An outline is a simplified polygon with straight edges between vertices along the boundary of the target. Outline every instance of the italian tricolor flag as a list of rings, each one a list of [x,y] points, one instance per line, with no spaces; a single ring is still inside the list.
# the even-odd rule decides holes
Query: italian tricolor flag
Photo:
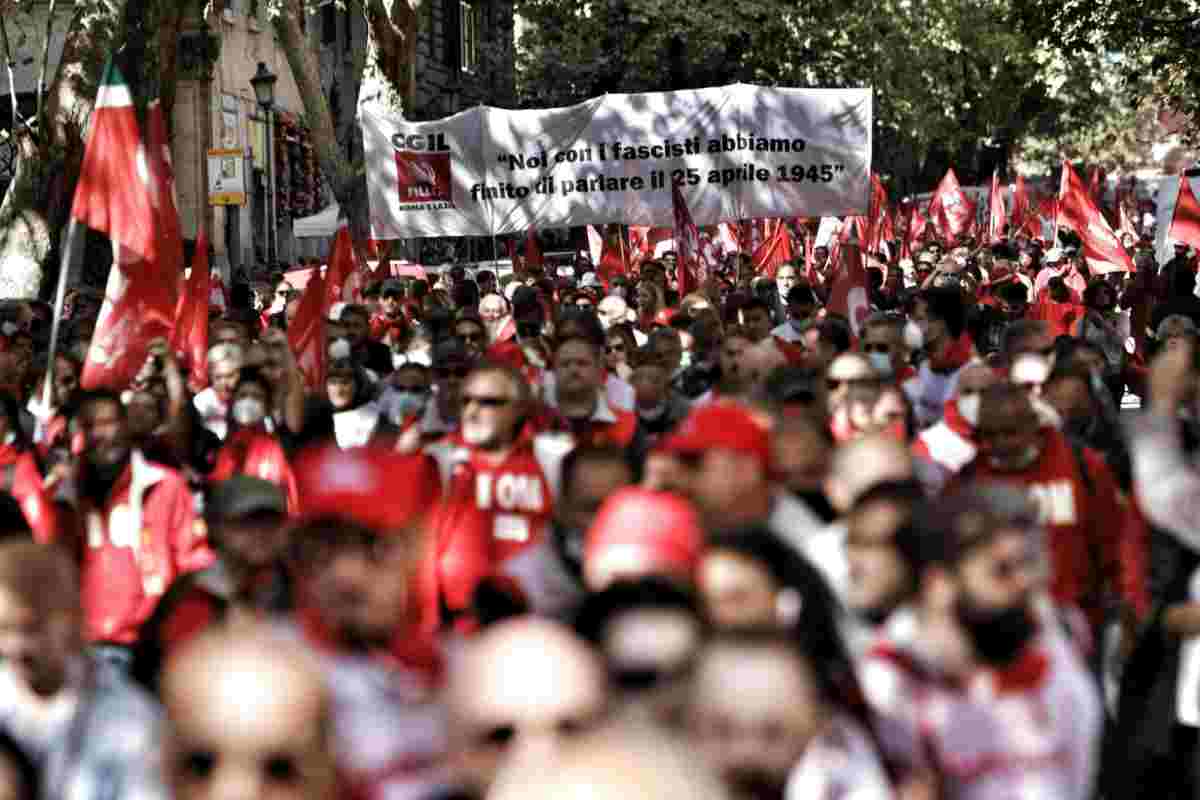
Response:
[[[111,238],[115,260],[106,285],[105,297],[81,376],[81,385],[88,389],[102,387],[123,390],[145,361],[150,340],[171,334],[178,266],[165,270],[161,260],[153,186],[164,165],[158,152],[149,158],[140,134],[131,94],[119,70],[110,61],[106,66],[91,118],[88,137],[71,213],[74,220]]]

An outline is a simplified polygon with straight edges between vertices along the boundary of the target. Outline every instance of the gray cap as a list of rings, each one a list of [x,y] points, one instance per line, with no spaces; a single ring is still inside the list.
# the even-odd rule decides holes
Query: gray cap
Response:
[[[287,499],[282,489],[275,484],[265,480],[245,475],[237,475],[212,486],[205,505],[206,516],[211,519],[234,519],[243,518],[262,513],[286,514],[287,508]]]

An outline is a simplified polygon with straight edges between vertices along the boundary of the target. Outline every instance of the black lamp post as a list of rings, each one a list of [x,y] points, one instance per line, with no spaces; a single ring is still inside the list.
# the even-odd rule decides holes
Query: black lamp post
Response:
[[[259,62],[254,76],[250,79],[258,104],[263,110],[266,120],[266,201],[265,228],[268,271],[274,268],[277,253],[274,174],[273,159],[273,132],[272,128],[275,85],[278,77],[270,71],[264,62]]]

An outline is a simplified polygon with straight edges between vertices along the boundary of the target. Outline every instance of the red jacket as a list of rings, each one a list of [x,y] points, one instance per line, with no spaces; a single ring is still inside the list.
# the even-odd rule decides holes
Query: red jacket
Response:
[[[958,476],[964,481],[979,480],[1012,484],[1027,490],[1039,509],[1040,520],[1046,529],[1050,572],[1050,592],[1058,603],[1080,607],[1095,625],[1103,619],[1103,591],[1114,590],[1132,607],[1140,610],[1147,606],[1145,581],[1145,536],[1135,534],[1137,526],[1109,467],[1100,455],[1086,448],[1079,451],[1087,471],[1086,479],[1070,442],[1054,428],[1043,428],[1042,454],[1030,467],[1019,473],[996,471],[983,453],[975,459]]]
[[[247,475],[274,483],[286,492],[289,510],[294,511],[299,507],[298,489],[292,469],[281,444],[275,436],[258,429],[241,429],[230,435],[218,454],[215,466],[209,477],[211,482],[219,482],[237,475]]]
[[[10,445],[0,445],[0,489],[11,494],[20,506],[36,540],[40,542],[50,542],[57,536],[59,521],[58,510],[45,490],[42,476],[31,453],[17,450]]]
[[[168,467],[145,460],[140,452],[134,451],[122,476],[117,481],[102,508],[94,507],[85,497],[80,504],[81,591],[87,641],[133,644],[144,621],[148,618],[172,581],[182,574],[208,567],[216,560],[207,543],[202,524],[195,518],[193,497],[181,475]]]
[[[528,430],[501,464],[491,464],[455,435],[428,449],[440,466],[445,495],[431,526],[433,540],[423,572],[425,589],[435,598],[426,600],[439,608],[441,598],[454,611],[469,607],[479,581],[494,574],[501,563],[541,539],[551,518],[559,489],[561,460],[572,447],[570,439],[558,434],[531,434]]]

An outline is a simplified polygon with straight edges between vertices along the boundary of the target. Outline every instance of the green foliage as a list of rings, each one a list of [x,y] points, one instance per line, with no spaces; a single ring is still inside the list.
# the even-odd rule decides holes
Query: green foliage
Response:
[[[1096,55],[1063,61],[1011,22],[1015,0],[878,0],[852,5],[835,0],[747,0],[738,4],[713,0],[684,3],[661,0],[517,0],[517,11],[527,23],[518,49],[518,93],[523,106],[570,104],[603,92],[671,90],[742,81],[767,85],[827,87],[875,87],[875,165],[903,191],[928,189],[951,163],[970,181],[987,176],[1027,134],[1054,139],[1090,124],[1086,120],[1117,113],[1117,104],[1098,77],[1104,66]]]
[[[1069,60],[1092,54],[1120,54],[1107,57],[1118,79],[1117,89],[1125,95],[1130,106],[1139,107],[1143,99],[1151,95],[1155,104],[1195,119],[1200,118],[1200,64],[1194,56],[1200,44],[1200,5],[1194,0],[1156,0],[1152,3],[1129,0],[1012,0],[1014,22],[1028,36]],[[1193,123],[1187,133],[1194,139],[1197,132]]]

